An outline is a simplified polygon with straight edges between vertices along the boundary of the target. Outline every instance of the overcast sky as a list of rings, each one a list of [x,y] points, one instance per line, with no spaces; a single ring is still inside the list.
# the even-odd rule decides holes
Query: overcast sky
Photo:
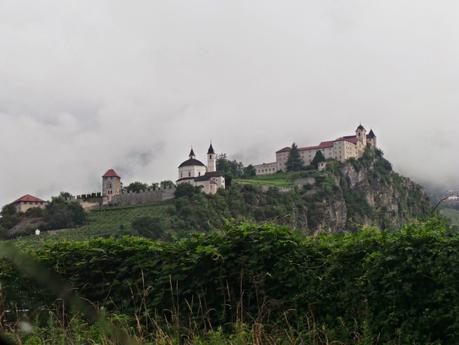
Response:
[[[459,2],[455,0],[276,0],[128,0],[0,0],[0,203],[9,202],[26,193],[46,198],[63,190],[76,194],[99,191],[101,174],[113,167],[122,175],[125,183],[135,180],[150,182],[177,178],[177,165],[186,158],[191,144],[202,161],[211,138],[216,150],[247,163],[272,162],[275,151],[296,141],[301,147],[352,133],[360,122],[369,129],[373,128],[387,157],[399,171],[421,182],[428,180],[458,186],[459,64]]]

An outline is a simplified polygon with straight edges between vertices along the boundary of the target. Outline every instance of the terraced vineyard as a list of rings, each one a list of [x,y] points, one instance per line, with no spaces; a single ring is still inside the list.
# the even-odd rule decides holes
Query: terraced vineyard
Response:
[[[90,211],[88,215],[89,220],[87,225],[79,228],[56,230],[57,231],[44,232],[39,236],[39,240],[54,239],[71,240],[84,240],[93,237],[97,237],[120,236],[134,233],[131,228],[131,224],[134,219],[144,216],[158,216],[167,220],[163,215],[171,205],[171,201],[162,202],[162,203],[119,207],[106,208]],[[20,239],[27,242],[38,240],[37,236],[28,236]]]

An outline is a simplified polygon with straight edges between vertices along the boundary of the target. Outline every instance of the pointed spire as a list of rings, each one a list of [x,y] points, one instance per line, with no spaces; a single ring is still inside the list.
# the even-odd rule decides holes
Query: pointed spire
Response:
[[[362,126],[361,122],[357,129],[357,131],[361,130],[365,130],[366,129]]]
[[[371,129],[368,136],[370,138],[375,138],[376,136],[372,129]]]
[[[192,147],[191,146],[191,150],[189,154],[189,158],[191,159],[195,158],[195,154]]]
[[[215,154],[212,144],[212,140],[210,143],[210,144],[207,154]]]

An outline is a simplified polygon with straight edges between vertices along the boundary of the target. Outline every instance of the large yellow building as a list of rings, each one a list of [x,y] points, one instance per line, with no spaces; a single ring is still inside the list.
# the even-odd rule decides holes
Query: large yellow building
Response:
[[[366,129],[361,125],[359,125],[355,135],[341,137],[334,140],[321,142],[318,146],[300,147],[299,150],[300,154],[306,166],[310,165],[315,156],[318,151],[321,151],[326,159],[334,159],[343,162],[350,158],[358,158],[362,156],[367,146],[376,147],[376,136],[372,129],[367,136]],[[289,146],[276,151],[276,161],[274,162],[255,165],[256,173],[258,175],[266,175],[275,173],[278,171],[286,171],[286,165],[291,149]]]

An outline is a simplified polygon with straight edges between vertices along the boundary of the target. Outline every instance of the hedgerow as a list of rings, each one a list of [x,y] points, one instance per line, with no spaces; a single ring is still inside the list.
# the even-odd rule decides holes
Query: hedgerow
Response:
[[[345,343],[351,343],[363,333],[377,344],[456,344],[459,334],[459,235],[448,229],[440,220],[433,219],[425,222],[409,225],[396,232],[384,232],[368,229],[356,232],[305,237],[286,228],[274,225],[257,225],[246,223],[226,225],[222,231],[196,235],[174,243],[161,243],[146,239],[127,237],[119,239],[96,239],[80,242],[50,242],[39,248],[23,247],[20,253],[25,253],[48,269],[55,271],[84,298],[113,312],[140,315],[160,315],[163,320],[175,315],[204,329],[213,326],[229,327],[237,322],[275,324],[288,320],[289,324],[301,331],[311,319],[322,329]],[[25,275],[21,267],[14,268],[9,260],[2,260],[0,274],[2,292],[8,305],[32,309],[52,303],[55,296],[47,290],[46,284],[38,285]]]

